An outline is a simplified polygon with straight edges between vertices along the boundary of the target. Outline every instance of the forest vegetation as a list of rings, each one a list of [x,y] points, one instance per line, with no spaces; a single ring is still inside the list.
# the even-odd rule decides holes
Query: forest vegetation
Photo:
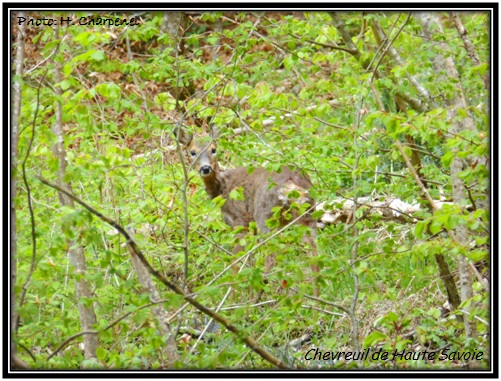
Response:
[[[490,40],[491,12],[105,12],[21,12],[11,13],[11,90],[10,181],[11,365],[18,369],[380,369],[490,370]],[[317,204],[277,206],[268,222],[271,232],[260,232],[252,221],[249,230],[224,224],[220,209],[228,199],[207,196],[202,179],[191,167],[185,147],[176,137],[180,131],[209,135],[218,128],[217,158],[222,168],[248,167],[249,177],[258,167],[280,172],[285,165],[312,179],[309,193]],[[316,235],[317,256],[311,256],[303,239],[309,228],[292,223],[279,230],[279,219],[289,220],[315,205]],[[384,359],[349,355],[379,351],[396,354]],[[241,186],[228,195],[233,200],[243,200]],[[276,259],[273,268],[265,271],[270,254]]]

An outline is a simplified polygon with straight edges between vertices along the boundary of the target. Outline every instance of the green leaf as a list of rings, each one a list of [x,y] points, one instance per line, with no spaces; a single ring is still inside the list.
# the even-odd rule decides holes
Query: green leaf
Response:
[[[312,214],[312,219],[317,220],[318,220],[323,216],[325,212],[322,210],[315,210]]]
[[[390,312],[386,315],[386,319],[389,321],[393,322],[397,322],[399,318],[398,319],[398,315],[394,312]]]
[[[96,350],[96,355],[99,360],[104,361],[107,355],[107,350],[101,347],[98,347]]]
[[[460,221],[460,216],[456,214],[450,214],[444,222],[444,225],[446,229],[451,230],[455,228],[458,224]]]
[[[441,315],[441,310],[435,307],[431,307],[428,311],[427,314],[435,318],[439,318]]]
[[[416,238],[421,239],[423,238],[423,234],[427,225],[429,221],[419,221],[416,225],[414,231]]]
[[[86,368],[87,369],[98,369],[102,368],[103,365],[101,363],[100,364],[96,358],[89,358],[91,359],[86,359],[82,361],[82,367]]]
[[[289,199],[296,199],[300,198],[301,195],[300,194],[297,190],[293,189],[294,190],[289,191],[287,195]]]
[[[211,45],[215,45],[218,41],[220,39],[216,36],[217,37],[210,37],[206,39],[207,43]]]
[[[79,42],[84,47],[85,47],[89,46],[92,42],[96,40],[97,36],[94,32],[85,32],[78,34],[74,39],[74,41]]]
[[[97,50],[96,51],[92,51],[91,55],[90,53],[90,58],[91,58],[96,61],[101,61],[105,59],[106,57],[106,56],[104,52],[105,51]]]
[[[388,336],[383,333],[379,331],[374,331],[365,338],[364,343],[364,348],[366,348],[373,347],[382,342],[385,342],[389,340]]]
[[[269,218],[271,219],[266,220],[266,226],[273,230],[273,229],[277,228],[280,224],[279,220],[275,217]]]
[[[243,187],[238,187],[238,188],[231,190],[229,194],[229,198],[235,200],[242,201],[246,200],[245,199],[243,192],[244,191]]]
[[[443,227],[441,223],[439,221],[435,220],[433,220],[429,227],[431,234],[436,234],[441,231]]]
[[[65,76],[69,76],[72,73],[73,69],[72,65],[69,63],[68,63],[63,66],[63,72]]]
[[[455,154],[451,151],[449,151],[442,156],[441,160],[442,164],[446,167],[450,167],[451,164],[455,156]]]
[[[466,251],[464,255],[475,262],[477,262],[484,259],[488,257],[488,252],[484,250],[476,250],[472,251]]]
[[[71,82],[67,80],[62,80],[64,81],[60,82],[60,86],[63,91],[64,91],[68,90],[71,86]]]
[[[102,83],[104,84],[100,84],[95,87],[96,91],[101,95],[108,98],[115,99],[120,97],[120,87],[117,85],[113,83]]]
[[[220,207],[222,207],[226,201],[222,196],[218,196],[213,199],[212,198],[212,203],[217,206]]]

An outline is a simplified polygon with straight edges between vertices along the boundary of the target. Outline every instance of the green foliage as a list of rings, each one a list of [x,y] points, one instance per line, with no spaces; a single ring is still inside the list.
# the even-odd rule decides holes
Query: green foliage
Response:
[[[128,28],[73,25],[62,29],[58,40],[45,28],[30,32],[38,49],[26,66],[32,68],[23,79],[19,150],[20,160],[28,154],[34,111],[38,110],[33,143],[27,163],[27,175],[33,201],[37,250],[20,317],[18,341],[35,353],[36,362],[21,351],[23,359],[44,368],[102,368],[162,369],[168,366],[211,369],[271,367],[223,327],[191,349],[197,337],[191,334],[176,338],[181,361],[171,364],[151,308],[140,308],[151,302],[137,279],[122,237],[115,230],[80,207],[61,207],[56,193],[39,182],[35,175],[55,180],[61,164],[53,153],[56,102],[61,102],[66,154],[65,182],[71,183],[75,194],[113,220],[136,230],[136,239],[155,269],[179,284],[184,283],[185,241],[189,251],[186,289],[202,303],[216,310],[231,285],[233,291],[222,313],[248,336],[292,366],[315,367],[291,349],[289,343],[309,331],[315,347],[334,349],[361,347],[400,351],[418,345],[438,349],[449,343],[456,350],[489,350],[489,294],[477,278],[473,284],[475,295],[460,306],[471,310],[467,318],[479,335],[468,339],[463,326],[453,318],[444,318],[441,309],[447,298],[433,256],[442,253],[454,272],[459,258],[467,258],[487,278],[489,266],[489,118],[482,76],[488,71],[489,52],[485,13],[460,15],[483,64],[475,66],[468,57],[454,27],[446,22],[430,41],[424,38],[419,19],[391,13],[341,13],[341,18],[361,54],[359,60],[348,53],[329,13],[273,14],[258,18],[252,13],[210,12],[192,18],[180,41],[164,30],[163,13],[143,13],[141,25]],[[310,192],[318,202],[335,200],[334,211],[343,209],[344,201],[371,195],[390,196],[410,204],[421,203],[421,211],[391,219],[360,203],[350,221],[326,226],[317,232],[318,257],[312,259],[302,238],[310,232],[304,226],[293,226],[280,234],[260,234],[254,224],[232,230],[222,221],[219,210],[227,200],[219,196],[209,201],[202,182],[179,154],[172,133],[180,123],[199,133],[205,124],[219,126],[218,157],[221,167],[247,166],[249,173],[261,166],[278,171],[284,164],[309,174],[314,185]],[[32,235],[25,188],[18,175],[17,219],[18,250],[16,294],[20,295],[32,264]],[[96,360],[86,360],[77,337],[46,363],[47,352],[80,331],[78,303],[95,307],[100,344]],[[466,159],[458,176],[468,194],[463,203],[446,203],[433,213],[394,141],[402,142],[406,156],[420,155],[419,173],[433,200],[453,199],[451,167],[456,159]],[[185,328],[203,329],[203,317],[191,307],[177,315],[184,302],[158,283],[164,308]],[[421,95],[408,78],[413,75],[430,93],[434,103],[424,112],[408,107],[407,113],[397,111],[396,92],[418,99]],[[402,61],[397,63],[382,55],[370,25],[376,20],[389,36]],[[460,80],[436,72],[431,62],[442,52],[440,42],[444,42],[459,71]],[[310,205],[293,203],[290,209],[275,207],[266,225],[274,230]],[[77,274],[67,254],[68,248],[77,245],[84,247],[88,272]],[[386,368],[449,368],[455,364],[395,361],[379,364]],[[359,324],[359,343],[353,343],[351,318],[331,303],[349,308],[357,296],[354,313]],[[318,263],[321,272],[315,283],[327,305],[307,298],[314,292],[308,267]],[[92,297],[76,298],[74,282],[85,279],[92,291]],[[469,103],[452,114],[450,105],[461,86]],[[376,367],[372,362],[317,364],[323,368]],[[449,233],[466,230],[469,242],[460,245]],[[380,79],[362,67],[363,63],[379,63]],[[473,119],[473,128],[457,132],[454,126],[467,118]],[[245,201],[242,187],[231,190],[230,199]],[[264,270],[272,252],[277,262],[268,275]],[[39,98],[33,85],[46,76]],[[236,134],[234,129],[250,126],[254,133]],[[251,250],[252,255],[235,264],[235,260]],[[244,250],[231,256],[236,243]],[[109,329],[110,323],[130,313]],[[60,70],[57,84],[53,71]],[[288,197],[301,197],[295,190]]]

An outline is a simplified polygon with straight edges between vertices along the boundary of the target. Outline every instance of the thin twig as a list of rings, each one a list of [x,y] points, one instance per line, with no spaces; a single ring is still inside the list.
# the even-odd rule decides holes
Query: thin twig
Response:
[[[36,232],[36,224],[35,220],[30,187],[27,179],[26,168],[26,164],[30,155],[35,137],[36,128],[35,129],[40,103],[40,95],[42,83],[48,72],[47,68],[40,81],[37,91],[37,98],[35,111],[33,117],[31,135],[25,157],[22,163],[22,176],[26,191],[28,202],[28,207],[30,216],[31,228],[32,249],[32,253],[30,267],[25,282],[24,282],[19,300],[18,309],[23,306],[29,282],[35,269],[37,247]],[[17,315],[16,328],[16,332],[18,332],[20,320],[19,315]],[[55,50],[59,49],[59,44],[58,44]]]
[[[41,61],[37,63],[34,67],[26,71],[24,74],[26,76],[28,75],[37,68],[47,61],[57,52],[58,48],[56,48],[45,58]],[[58,46],[63,42],[64,42],[67,37],[67,35],[64,35],[61,40]],[[42,79],[41,83],[43,81]]]
[[[353,244],[351,252],[351,259],[352,275],[354,282],[354,292],[349,311],[349,315],[352,325],[352,331],[351,335],[355,351],[359,351],[360,347],[359,340],[359,322],[356,316],[356,308],[360,291],[359,277],[356,271],[355,262],[358,254],[359,236],[358,228],[356,224],[357,218],[357,206],[358,208],[357,193],[354,194],[353,217],[354,226],[353,231]],[[356,125],[355,132],[353,137],[354,141],[354,147],[356,147],[357,137],[356,131],[358,131],[361,119],[361,115],[360,111],[362,108],[364,100],[362,98],[358,109],[355,114],[356,120]],[[358,170],[360,156],[360,152],[356,149],[354,171]],[[357,183],[358,175],[355,174],[353,178],[353,189],[357,189]]]
[[[307,42],[320,46],[329,48],[331,49],[344,51],[349,53],[353,55],[354,51],[343,47],[330,44],[327,44],[314,41],[309,39],[305,39],[302,37],[292,34],[288,33],[290,34],[288,35],[298,39],[302,39]]]
[[[374,61],[380,52],[383,48],[384,44],[379,42],[377,51],[374,54],[371,60],[369,67],[372,67],[372,65]],[[380,63],[384,57],[386,53],[386,51],[384,51],[380,56],[378,61],[376,64],[376,71],[379,66]],[[398,17],[392,25],[389,34],[391,34],[396,24],[400,18],[401,14],[399,14]],[[370,81],[368,82],[373,82],[374,75],[373,74]],[[376,34],[376,38],[378,41],[378,37]]]
[[[202,332],[195,343],[192,347],[190,351],[191,354],[193,354],[200,341],[202,340],[204,336],[207,331],[212,325],[214,319],[212,317],[207,324],[205,326]],[[215,311],[217,312],[221,311],[222,308],[227,299],[230,295],[233,290],[234,289],[230,286],[227,291],[225,295],[219,304]],[[246,258],[244,262],[240,268],[238,272],[239,274],[244,268],[246,263],[250,256],[246,256]]]
[[[253,308],[258,307],[269,304],[274,304],[278,301],[271,299],[273,300],[270,300],[253,304],[248,304],[232,305],[227,307],[221,308],[221,311],[229,310],[233,310],[241,308]]]
[[[132,311],[130,311],[119,317],[105,327],[99,330],[82,331],[69,337],[65,340],[47,357],[46,361],[48,361],[55,355],[70,342],[75,339],[86,334],[98,334],[106,331],[111,328],[130,315],[139,311],[146,308],[159,304],[168,302],[172,301],[169,299],[165,299],[158,301],[149,303],[139,307]]]
[[[241,116],[236,109],[233,108],[232,111],[236,114],[238,118],[244,126],[245,130],[249,131],[257,137],[262,143],[264,145],[268,148],[272,150],[276,153],[280,155],[283,153],[275,149],[265,142],[262,137],[253,130],[245,121]]]
[[[468,33],[466,29],[462,23],[457,13],[452,11],[449,15],[453,22],[463,42],[466,51],[472,62],[475,66],[480,66],[481,62],[479,57],[476,51],[475,47],[469,38]],[[485,87],[488,91],[490,89],[490,85],[488,75],[485,75],[481,77],[484,82]]]
[[[129,33],[128,32],[125,36],[126,41],[127,53],[128,61],[131,62],[133,61],[133,56],[130,43]],[[141,96],[143,100],[143,108],[145,112],[149,112],[147,101],[144,92],[141,92]],[[131,74],[134,83],[137,88],[141,88],[135,72],[133,70]]]
[[[35,363],[36,363],[37,359],[36,358],[30,350],[26,346],[19,342],[17,343],[19,346],[20,347],[25,350]]]
[[[398,52],[393,46],[395,40],[401,32],[410,19],[412,13],[409,13],[407,18],[392,40],[388,42],[388,37],[385,36],[385,34],[377,20],[373,20],[373,28],[376,35],[378,36],[379,40],[385,40],[381,42],[381,46],[383,46],[386,41],[387,45],[378,63],[382,60],[385,54],[388,53],[395,60],[398,65],[402,66],[404,65],[403,61]],[[428,91],[413,75],[406,71],[406,75],[408,79],[411,83],[418,91],[421,96],[430,102],[431,98],[430,94]],[[373,78],[372,76],[371,81],[372,83]]]
[[[346,308],[340,305],[312,295],[304,294],[304,296],[308,299],[310,299],[330,306],[338,309],[344,312],[349,315],[350,311]]]
[[[365,70],[370,70],[370,63],[362,60],[362,53],[357,48],[355,44],[353,43],[351,35],[347,29],[346,26],[339,16],[337,12],[329,12],[330,15],[334,22],[334,25],[348,48],[353,51],[352,55]],[[403,92],[390,82],[387,85],[390,91],[395,92],[395,94],[406,102],[414,109],[420,112],[427,112],[429,108],[424,102],[407,94],[408,93]],[[378,70],[374,70],[374,75],[376,79],[383,78],[382,74]]]
[[[422,182],[420,178],[409,159],[404,150],[403,146],[399,140],[395,139],[395,143],[403,158],[405,162],[407,167],[411,173],[415,180],[418,185],[428,201],[434,212],[439,209],[436,205],[434,201],[431,197],[427,189]]]

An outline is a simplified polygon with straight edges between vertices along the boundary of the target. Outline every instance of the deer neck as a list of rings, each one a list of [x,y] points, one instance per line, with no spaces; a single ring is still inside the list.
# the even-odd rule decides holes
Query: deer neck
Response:
[[[222,194],[223,177],[221,172],[217,163],[209,176],[202,177],[205,187],[207,194],[213,199]]]

